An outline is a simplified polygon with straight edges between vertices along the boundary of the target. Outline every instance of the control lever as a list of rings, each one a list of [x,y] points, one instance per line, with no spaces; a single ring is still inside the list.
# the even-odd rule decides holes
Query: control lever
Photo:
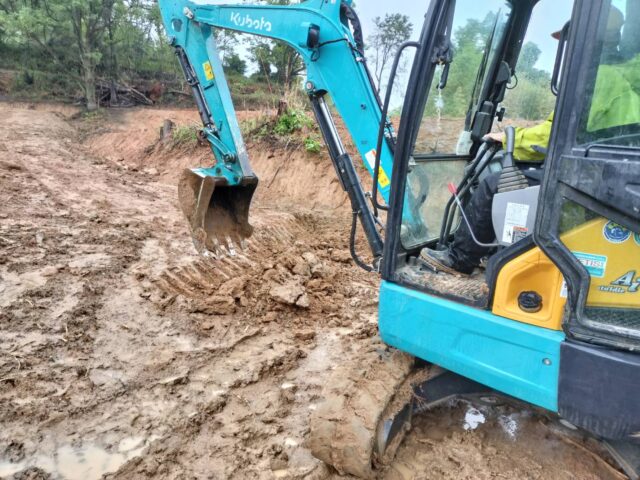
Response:
[[[503,168],[515,167],[514,155],[515,147],[515,128],[511,126],[505,128],[506,143],[503,161]]]
[[[462,217],[468,228],[474,243],[482,247],[489,248],[493,248],[501,245],[498,243],[483,243],[478,240],[477,239],[469,221],[465,213],[461,202],[458,196],[456,186],[451,182],[448,184],[448,188],[452,195],[454,200],[458,206],[460,210]]]

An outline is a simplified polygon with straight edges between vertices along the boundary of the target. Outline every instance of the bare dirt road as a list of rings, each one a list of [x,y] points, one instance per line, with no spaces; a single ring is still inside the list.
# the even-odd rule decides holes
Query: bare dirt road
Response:
[[[183,124],[197,121],[192,111],[135,110],[116,112],[90,120],[70,120],[70,108],[0,104],[0,478],[65,479],[210,478],[214,479],[337,478],[336,474],[312,456],[306,446],[309,414],[321,399],[322,388],[333,367],[356,358],[359,352],[385,348],[376,339],[377,278],[352,266],[346,242],[350,215],[328,160],[294,151],[270,151],[267,146],[249,145],[254,165],[263,180],[251,219],[257,231],[246,249],[218,258],[197,257],[177,205],[175,182],[182,167],[207,159],[207,150],[175,151],[158,145],[158,129],[166,117]],[[478,407],[460,404],[429,413],[418,421],[391,468],[381,473],[382,478],[489,478],[576,479],[625,478],[581,443],[566,443],[537,415],[510,406]]]

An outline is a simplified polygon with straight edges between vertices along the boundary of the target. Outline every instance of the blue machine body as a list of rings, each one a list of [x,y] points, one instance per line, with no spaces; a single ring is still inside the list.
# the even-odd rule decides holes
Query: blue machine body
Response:
[[[496,316],[488,311],[471,307],[413,290],[388,282],[383,282],[380,289],[379,322],[380,334],[384,342],[424,360],[431,362],[500,391],[544,408],[554,411],[558,408],[558,383],[560,360],[560,347],[565,338],[564,333],[533,326]]]

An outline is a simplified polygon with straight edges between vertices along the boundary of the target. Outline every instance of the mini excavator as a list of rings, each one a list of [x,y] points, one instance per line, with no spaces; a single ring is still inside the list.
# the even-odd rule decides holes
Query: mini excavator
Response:
[[[399,45],[384,99],[380,99],[365,58],[361,24],[350,0],[309,0],[291,5],[219,5],[210,0],[159,0],[166,31],[192,92],[215,160],[212,166],[187,170],[179,182],[179,200],[190,225],[195,246],[200,252],[217,251],[250,236],[249,208],[258,180],[250,165],[216,45],[216,29],[226,29],[285,42],[299,54],[307,68],[304,88],[340,182],[351,202],[354,226],[359,222],[371,251],[371,263],[357,255],[352,232],[352,255],[358,265],[381,276],[379,303],[379,336],[389,348],[374,360],[386,366],[365,386],[366,371],[327,384],[326,402],[313,413],[309,443],[315,456],[343,472],[370,478],[393,454],[413,414],[454,397],[499,395],[544,409],[602,441],[630,478],[640,476],[640,73],[640,0],[574,0],[570,20],[561,31],[550,88],[555,93],[555,117],[539,186],[531,187],[519,177],[513,154],[513,130],[507,127],[504,145],[487,140],[487,135],[506,114],[502,101],[516,85],[518,61],[530,20],[541,0],[425,0],[425,20],[419,39]],[[468,18],[485,20],[488,10],[493,18],[469,103],[457,143],[448,149],[425,147],[435,127],[428,100],[447,88],[457,53],[452,42],[456,27]],[[480,181],[491,172],[502,172],[492,211],[496,242],[486,264],[467,277],[433,270],[419,258],[423,248],[447,248],[465,217],[464,211]],[[389,119],[392,91],[402,54],[409,49],[414,51],[397,133]],[[341,116],[363,165],[372,176],[372,184],[364,185],[331,117],[334,110]],[[611,16],[614,9],[622,16],[615,30],[615,55],[611,55]],[[339,399],[355,384],[362,390]],[[345,412],[359,410],[359,414],[347,419]]]

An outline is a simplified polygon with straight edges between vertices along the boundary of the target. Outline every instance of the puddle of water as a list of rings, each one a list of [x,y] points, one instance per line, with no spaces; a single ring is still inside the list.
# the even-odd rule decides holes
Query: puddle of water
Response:
[[[142,454],[143,450],[153,441],[157,439],[157,435],[145,440],[143,437],[132,437],[123,439],[112,453],[95,444],[90,444],[79,447],[65,445],[59,448],[50,456],[41,455],[16,463],[0,460],[0,478],[8,477],[29,467],[37,467],[62,480],[97,480],[107,473],[114,472],[129,460]]]

